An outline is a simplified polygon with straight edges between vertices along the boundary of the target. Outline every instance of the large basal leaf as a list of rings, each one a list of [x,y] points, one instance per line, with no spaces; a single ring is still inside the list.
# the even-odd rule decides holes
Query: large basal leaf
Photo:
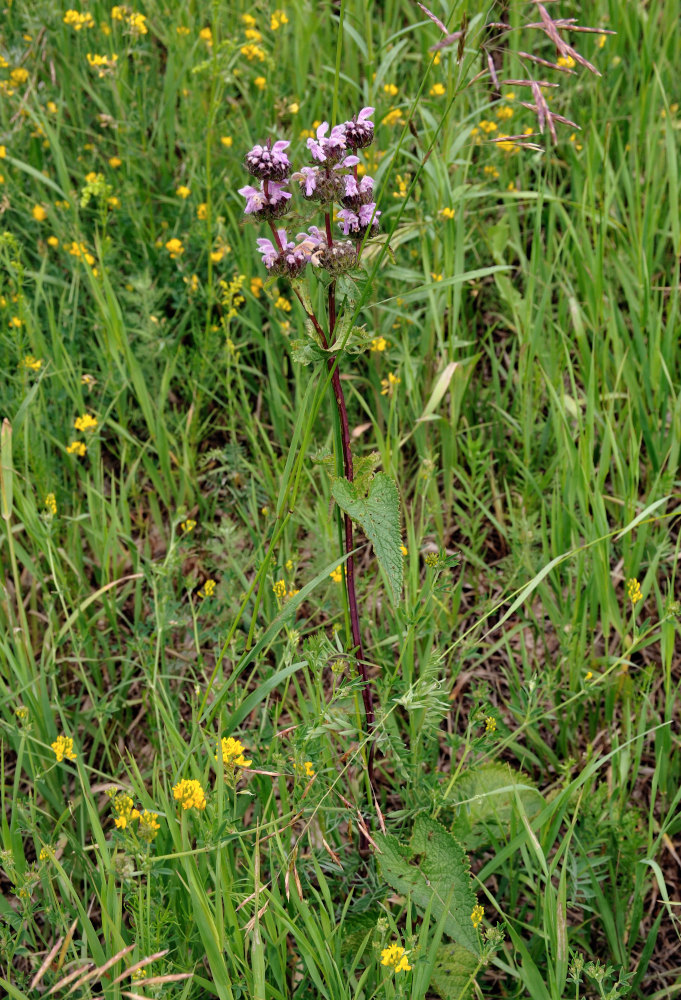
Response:
[[[410,897],[418,909],[425,910],[430,902],[432,915],[435,921],[444,918],[443,927],[445,935],[477,957],[480,953],[478,937],[471,920],[471,914],[477,903],[469,871],[469,858],[461,845],[439,822],[421,814],[415,820],[410,845],[403,845],[392,835],[374,835],[379,851],[378,860],[383,878],[400,894]]]
[[[366,496],[361,494],[356,484],[340,478],[333,481],[331,488],[334,499],[341,509],[360,525],[373,547],[379,563],[389,582],[395,602],[399,601],[402,589],[403,573],[403,559],[401,549],[399,494],[395,481],[384,473],[377,473],[369,484]]]
[[[517,799],[530,819],[544,807],[545,801],[528,777],[514,771],[508,764],[490,763],[464,773],[456,782],[447,800],[447,805],[458,806],[452,832],[469,850],[477,849],[492,842],[494,838],[505,837],[508,833],[513,816],[518,817]]]
[[[437,949],[435,964],[429,986],[433,990],[444,1000],[467,1000],[471,993],[473,982],[472,977],[476,971],[478,964],[477,957],[467,949],[457,944],[446,944]]]

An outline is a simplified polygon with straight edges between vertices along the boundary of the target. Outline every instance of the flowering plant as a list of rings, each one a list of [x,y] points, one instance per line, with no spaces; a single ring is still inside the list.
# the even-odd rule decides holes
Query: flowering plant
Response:
[[[337,280],[359,266],[364,242],[379,232],[380,211],[374,199],[374,179],[368,175],[359,176],[359,151],[370,145],[374,140],[373,107],[364,107],[350,120],[331,128],[323,121],[306,143],[312,161],[293,173],[287,151],[291,143],[283,139],[255,145],[245,156],[245,168],[260,184],[243,186],[238,192],[246,199],[243,213],[268,224],[272,238],[259,237],[255,244],[271,277],[287,277],[307,317],[308,341],[294,343],[294,358],[305,363],[315,362],[327,365],[339,417],[343,475],[334,480],[331,491],[344,516],[345,575],[352,643],[362,681],[366,724],[370,731],[374,725],[373,700],[366,669],[356,592],[353,521],[357,522],[370,540],[395,597],[399,597],[402,584],[401,544],[399,520],[399,500],[396,483],[383,473],[374,474],[373,459],[353,463],[347,410],[338,365],[343,351],[369,348],[372,338],[352,325],[352,317],[340,317],[336,306]],[[312,225],[292,239],[279,221],[291,210],[292,193],[286,188],[293,183],[306,201],[318,203],[323,214],[323,226]],[[302,280],[308,265],[327,287],[327,313],[322,318],[315,313]],[[340,234],[333,232],[334,206]],[[371,751],[369,755],[369,776],[373,775]]]

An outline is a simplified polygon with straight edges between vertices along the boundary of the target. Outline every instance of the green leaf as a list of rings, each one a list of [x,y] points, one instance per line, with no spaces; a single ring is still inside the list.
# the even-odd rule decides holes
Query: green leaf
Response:
[[[321,361],[326,361],[328,356],[314,341],[298,339],[290,342],[291,357],[293,361],[304,365],[315,364]]]
[[[489,844],[496,837],[507,834],[513,817],[518,815],[517,798],[521,802],[527,816],[532,819],[546,803],[529,778],[516,772],[507,764],[490,763],[467,772],[457,780],[447,799],[447,805],[453,805],[456,810],[456,817],[451,832],[470,850]]]
[[[436,991],[443,1000],[466,1000],[470,995],[473,982],[473,978],[478,966],[478,959],[467,949],[457,944],[441,945],[437,952],[436,959],[430,983],[430,988]]]
[[[469,859],[461,844],[435,820],[422,814],[415,819],[410,845],[404,845],[391,835],[374,835],[379,851],[378,861],[383,878],[399,893],[410,896],[417,908],[424,910],[430,905],[432,914],[438,921],[443,918],[444,933],[456,943],[477,957],[480,953],[478,937],[470,918],[476,902],[469,871]]]
[[[399,493],[395,481],[384,473],[377,473],[369,485],[367,495],[363,496],[356,484],[340,478],[334,481],[331,486],[332,495],[341,509],[360,525],[373,547],[379,563],[389,582],[395,601],[399,601],[403,583],[403,560],[401,548]]]

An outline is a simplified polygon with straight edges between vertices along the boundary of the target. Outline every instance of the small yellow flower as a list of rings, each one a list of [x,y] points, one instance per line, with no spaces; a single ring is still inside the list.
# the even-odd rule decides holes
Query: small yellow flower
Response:
[[[24,357],[20,363],[19,368],[30,369],[36,372],[40,370],[43,364],[42,359],[38,359],[29,354]]]
[[[197,780],[191,779],[183,779],[176,784],[173,788],[173,792],[174,798],[180,802],[183,810],[191,809],[204,810],[206,807],[205,793],[201,785]]]
[[[290,312],[292,308],[291,302],[284,297],[284,296],[279,295],[275,302],[275,307],[281,309],[286,312]]]
[[[483,169],[485,174],[493,179],[498,179],[499,175],[499,171],[495,166],[491,165],[486,165]]]
[[[183,254],[185,249],[180,239],[175,237],[168,240],[165,244],[165,249],[169,252],[171,259],[175,259]]]
[[[199,591],[199,597],[207,598],[211,597],[214,593],[216,588],[216,580],[210,578],[205,581],[202,590]]]
[[[111,196],[107,198],[107,206],[112,209],[119,208],[121,204],[120,200],[116,196]]]
[[[637,578],[630,578],[627,583],[627,592],[633,607],[642,599],[642,594],[640,584]]]
[[[386,350],[388,343],[385,337],[381,336],[372,339],[370,346],[370,350],[373,352],[382,352]]]
[[[196,212],[198,220],[204,220],[207,218],[208,210],[207,203],[200,203],[197,207],[197,212]]]
[[[406,546],[402,545],[400,545],[400,549],[404,557],[408,555],[408,550]]]
[[[15,715],[19,721],[27,721],[29,714],[29,710],[24,706],[20,706],[15,709]]]
[[[176,195],[185,201],[191,193],[191,189],[181,184],[176,190]]]
[[[76,760],[77,754],[73,752],[73,739],[60,734],[55,742],[51,743],[51,749],[55,752],[57,762],[61,762],[65,759],[70,760]]]
[[[14,316],[9,320],[9,325],[15,328],[20,328],[23,324],[22,320],[18,316]]]
[[[308,777],[314,777],[315,772],[312,766],[312,762],[306,761],[304,763],[305,775]]]
[[[332,580],[336,583],[341,583],[343,578],[343,572],[340,566],[334,569],[329,575]]]
[[[439,282],[443,280],[443,274],[439,272],[431,272],[431,277],[434,282]]]
[[[228,251],[228,249],[226,246],[222,246],[213,251],[210,252],[210,258],[213,263],[219,263],[223,258]]]
[[[199,33],[199,38],[203,41],[210,45],[211,45],[213,40],[212,31],[211,27],[204,27]]]
[[[514,113],[513,108],[505,105],[499,106],[496,111],[496,117],[502,120],[507,120],[513,117]]]
[[[180,526],[183,532],[187,534],[193,531],[197,523],[194,519],[188,518],[182,522]]]
[[[559,57],[556,62],[557,66],[564,68],[571,69],[576,65],[574,58],[568,55],[567,57]]]
[[[446,89],[443,84],[439,83],[435,83],[431,88],[429,92],[429,96],[441,96],[446,93]]]
[[[288,110],[291,115],[297,115],[300,109],[300,106],[298,102],[294,101],[288,105]]]
[[[178,36],[186,36],[190,34],[190,28],[186,26],[176,26],[176,32]]]
[[[496,731],[496,720],[493,716],[488,716],[485,720],[485,733],[492,733]]]
[[[128,24],[132,33],[141,35],[149,33],[146,24],[146,16],[140,13],[131,13],[128,18]]]
[[[385,84],[383,87],[384,92],[389,96],[392,97],[396,96],[398,93],[398,88],[395,84],[391,83],[389,84]]]
[[[235,766],[246,768],[251,766],[253,760],[246,760],[244,756],[245,748],[239,740],[238,741],[231,737],[227,738],[223,738],[217,748],[224,766],[229,769],[233,770]],[[218,753],[213,757],[218,762]]]
[[[74,428],[79,431],[83,432],[87,431],[92,432],[98,427],[98,419],[88,414],[84,414],[81,416],[77,417],[74,423]]]
[[[157,822],[158,818],[158,814],[145,809],[139,817],[139,821],[137,833],[140,839],[150,843],[154,840],[161,825]]]
[[[47,238],[47,244],[51,247],[55,249],[59,247],[59,241],[57,237],[52,235]]]
[[[481,905],[476,905],[473,910],[471,914],[471,920],[473,924],[474,928],[478,929],[477,928],[481,923],[484,916],[484,909]]]
[[[263,279],[259,277],[253,277],[250,281],[250,289],[255,298],[259,298],[264,285]]]
[[[117,156],[111,156],[108,161],[109,165],[114,169],[118,169],[122,164],[122,160]]]
[[[132,820],[141,818],[138,810],[134,808],[133,798],[122,792],[117,794],[112,801],[112,806],[116,815],[114,822],[117,829],[126,829],[128,825]]]
[[[39,222],[43,222],[47,217],[47,212],[42,205],[37,204],[32,207],[31,213],[34,219]]]
[[[219,139],[222,145],[228,148],[232,147],[233,143],[233,138],[230,136],[223,136]]]
[[[77,440],[73,440],[66,448],[66,452],[69,454],[76,454],[80,457],[82,457],[87,453],[87,448],[85,444],[81,441]]]
[[[44,503],[47,513],[54,517],[57,513],[57,506],[55,494],[51,492],[45,496]]]
[[[266,86],[267,82],[265,76],[259,76],[254,79],[254,85],[260,90],[264,90]]]
[[[259,42],[262,40],[262,36],[261,32],[256,29],[246,29],[244,33],[247,40],[253,42]]]
[[[0,145],[0,159],[2,159],[6,158],[7,153],[6,148],[4,145]]]
[[[392,396],[396,387],[401,383],[401,379],[392,373],[389,373],[387,379],[382,379],[381,382],[382,389],[381,390],[381,395]]]
[[[443,218],[449,220],[454,219],[455,215],[454,209],[448,206],[441,209],[440,213]]]
[[[593,672],[589,670],[585,675],[585,680],[591,680],[593,677]]]
[[[245,13],[241,15],[241,19],[244,24],[247,28],[251,28],[255,26],[257,22],[255,18],[249,14]]]
[[[10,78],[11,82],[14,86],[18,86],[27,81],[29,76],[28,70],[23,67],[19,67],[12,70],[10,74]]]
[[[265,60],[265,53],[261,47],[253,43],[248,43],[250,44],[243,45],[240,50],[241,54],[245,56],[250,63],[257,60],[261,62]]]
[[[280,26],[288,23],[288,19],[286,14],[282,9],[277,9],[271,14],[270,27],[272,31],[276,31]]]
[[[407,955],[404,948],[392,943],[388,948],[382,949],[381,954],[381,965],[393,968],[395,973],[403,971],[410,971],[412,967],[408,964]]]
[[[389,126],[398,125],[403,125],[404,121],[401,110],[397,108],[396,109],[392,109],[386,114],[382,120],[382,124]]]
[[[283,599],[286,595],[287,588],[284,580],[280,579],[274,583],[272,588],[273,592],[278,599]]]
[[[44,846],[41,850],[39,854],[39,861],[44,862],[51,860],[54,856],[54,852],[52,850],[49,846]]]
[[[602,34],[598,36],[598,38],[597,42],[599,49],[601,49],[605,46],[607,38],[608,37],[604,34]]]
[[[85,28],[93,28],[95,23],[93,16],[89,12],[82,14],[72,9],[68,9],[63,18],[63,23],[72,26],[77,32]]]

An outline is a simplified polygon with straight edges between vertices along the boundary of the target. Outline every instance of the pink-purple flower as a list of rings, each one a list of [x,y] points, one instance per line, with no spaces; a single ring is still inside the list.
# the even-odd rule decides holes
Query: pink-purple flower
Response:
[[[375,109],[371,107],[365,107],[351,120],[344,123],[343,128],[347,146],[355,150],[369,146],[373,142],[374,134],[374,124],[369,120]]]
[[[283,189],[283,185],[288,182],[263,181],[258,189],[250,185],[242,187],[237,192],[247,199],[244,214],[257,214],[269,219],[280,217],[286,210],[286,201],[291,198],[291,194]]]
[[[246,169],[254,176],[262,180],[268,180],[281,181],[286,177],[291,165],[285,151],[291,143],[285,140],[278,140],[273,145],[269,139],[265,145],[256,144],[246,155],[245,160]]]
[[[307,138],[307,146],[311,152],[314,159],[320,162],[326,162],[335,163],[341,158],[346,147],[346,141],[344,127],[340,125],[334,126],[327,138],[326,134],[329,128],[329,122],[322,122],[317,129],[316,138]]]

